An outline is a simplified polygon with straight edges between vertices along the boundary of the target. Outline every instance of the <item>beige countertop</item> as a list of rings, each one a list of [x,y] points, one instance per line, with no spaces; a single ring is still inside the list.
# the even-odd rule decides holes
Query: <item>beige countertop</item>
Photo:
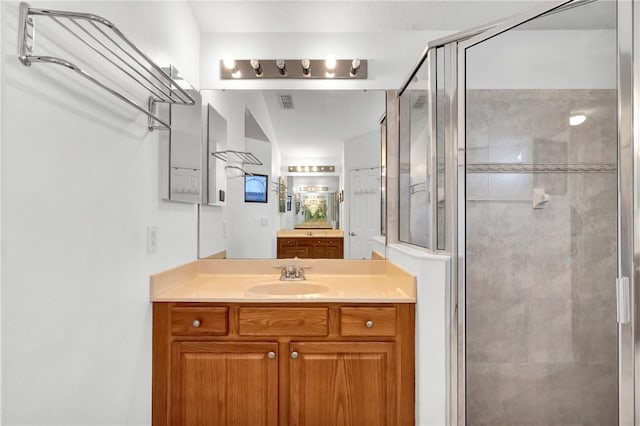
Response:
[[[255,260],[202,259],[171,270],[152,275],[151,280],[150,294],[152,302],[227,302],[250,303],[290,302],[299,303],[329,302],[376,303],[416,303],[416,278],[386,260],[309,259],[284,262],[276,259]],[[309,267],[305,274],[307,279],[303,281],[279,281],[280,271],[273,267],[293,263]],[[289,285],[293,294],[266,294],[260,290],[265,285],[289,292]],[[323,291],[296,295],[297,287],[302,289],[316,286]]]
[[[330,229],[328,230],[310,229],[306,230],[300,229],[296,229],[292,230],[277,230],[277,237],[292,238],[313,238],[322,237],[343,238],[344,235],[343,230],[334,230]]]

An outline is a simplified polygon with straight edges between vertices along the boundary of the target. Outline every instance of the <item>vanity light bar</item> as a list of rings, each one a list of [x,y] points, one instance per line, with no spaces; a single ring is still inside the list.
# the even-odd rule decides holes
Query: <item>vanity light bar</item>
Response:
[[[299,188],[300,191],[311,192],[313,192],[328,191],[328,187],[325,186],[323,187],[303,186]]]
[[[367,79],[368,64],[366,59],[335,59],[335,66],[332,58],[330,65],[325,59],[240,59],[231,60],[225,59],[219,61],[221,79],[353,79]]]
[[[322,165],[324,166],[312,165],[314,166],[288,166],[288,172],[301,172],[305,173],[314,172],[335,172],[335,166]]]

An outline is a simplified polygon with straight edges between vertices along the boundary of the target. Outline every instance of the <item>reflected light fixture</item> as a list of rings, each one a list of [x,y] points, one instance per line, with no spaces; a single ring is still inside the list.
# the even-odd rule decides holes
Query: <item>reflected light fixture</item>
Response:
[[[251,59],[250,62],[250,64],[254,71],[256,76],[259,77],[263,76],[263,70],[259,60],[255,59]]]
[[[359,58],[358,60],[357,58],[352,60],[350,72],[350,76],[352,76],[352,77],[356,75],[359,69],[361,64]]]
[[[285,60],[281,59],[277,59],[276,62],[276,67],[278,68],[279,74],[283,76],[287,74],[286,64]]]
[[[307,77],[310,75],[310,66],[311,64],[309,59],[302,59],[301,61],[302,71],[303,75]]]
[[[587,117],[585,115],[581,114],[576,114],[578,115],[574,115],[570,116],[569,123],[572,126],[577,126],[585,122]]]
[[[327,165],[302,165],[298,166],[288,166],[288,172],[305,172],[326,173],[330,173],[335,172],[335,166]]]

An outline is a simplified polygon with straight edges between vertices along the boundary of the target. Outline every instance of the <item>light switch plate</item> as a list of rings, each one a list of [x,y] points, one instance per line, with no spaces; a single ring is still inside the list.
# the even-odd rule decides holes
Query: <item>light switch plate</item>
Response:
[[[157,252],[158,248],[158,233],[157,226],[153,225],[147,225],[147,253],[153,253]]]

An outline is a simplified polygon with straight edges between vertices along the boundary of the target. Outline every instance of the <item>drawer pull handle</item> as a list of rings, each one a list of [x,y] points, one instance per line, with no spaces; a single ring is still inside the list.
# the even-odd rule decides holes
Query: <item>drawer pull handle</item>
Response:
[[[369,320],[365,322],[365,326],[368,328],[373,328],[374,324],[375,323],[371,320]]]
[[[293,359],[297,359],[299,357],[299,353],[295,351],[291,353],[291,358]]]
[[[201,324],[200,320],[196,319],[192,322],[192,326],[195,328],[199,328]]]
[[[275,352],[271,351],[269,353],[268,351],[267,357],[270,359],[275,359],[276,355]]]

